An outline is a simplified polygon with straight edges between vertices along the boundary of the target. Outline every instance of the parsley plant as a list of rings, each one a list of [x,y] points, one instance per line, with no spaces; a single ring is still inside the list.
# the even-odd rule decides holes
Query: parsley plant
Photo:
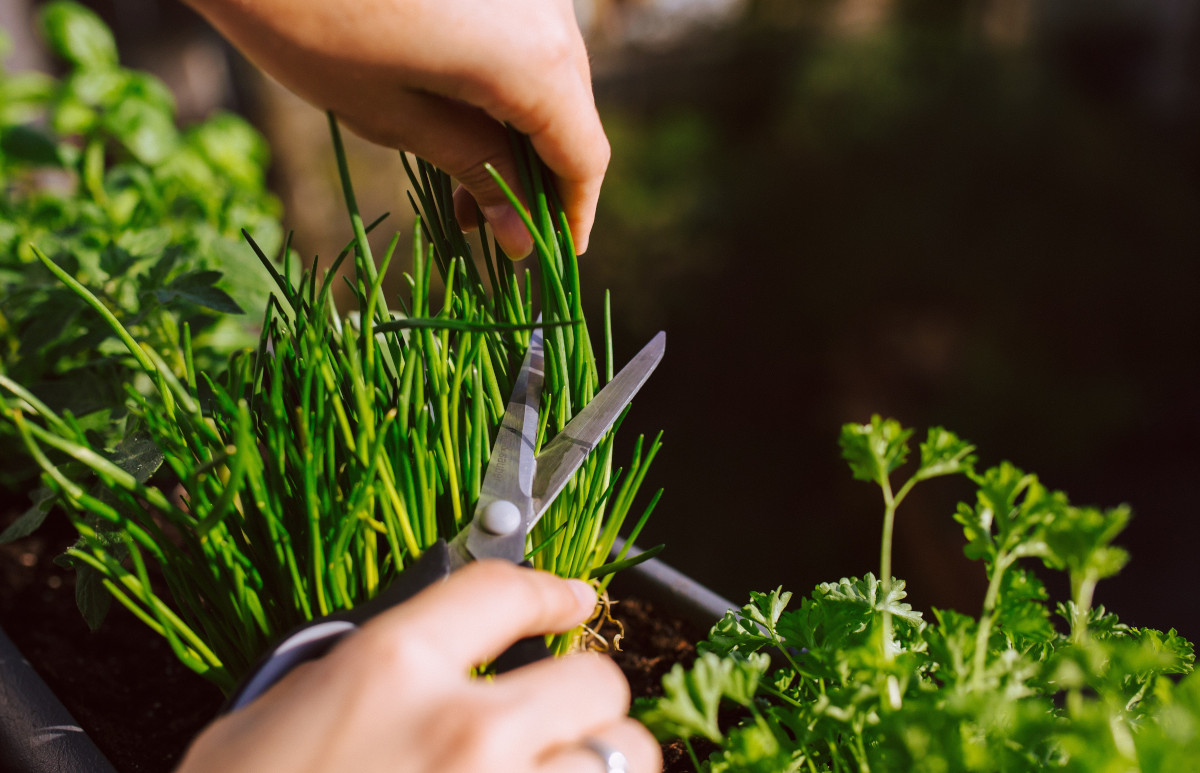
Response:
[[[877,484],[885,500],[881,574],[820,584],[794,607],[789,592],[751,593],[749,604],[719,621],[699,648],[700,655],[689,668],[678,664],[663,680],[664,696],[640,701],[634,711],[661,739],[684,738],[697,769],[706,771],[829,772],[1061,771],[1172,773],[1200,770],[1200,677],[1193,675],[1193,645],[1174,632],[1130,627],[1091,600],[1097,582],[1118,572],[1129,556],[1112,543],[1131,517],[1127,506],[1105,510],[1072,505],[1064,493],[1046,488],[1036,477],[1006,462],[979,472],[973,447],[940,427],[929,430],[913,471],[905,473],[912,431],[876,416],[868,424],[844,426],[840,446],[855,478]],[[968,556],[981,562],[989,583],[978,616],[934,608],[931,620],[905,602],[904,582],[891,577],[891,542],[896,509],[915,484],[942,475],[965,475],[976,486],[975,500],[959,504],[953,516],[963,529]],[[1046,569],[1068,573],[1071,598],[1054,605],[1033,569],[1040,563]],[[715,750],[702,762],[691,741],[704,738]],[[723,720],[722,705],[737,707],[736,720]]]

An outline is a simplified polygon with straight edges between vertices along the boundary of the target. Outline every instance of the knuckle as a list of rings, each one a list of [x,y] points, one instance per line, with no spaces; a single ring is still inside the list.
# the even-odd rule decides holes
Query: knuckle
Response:
[[[484,770],[488,764],[500,759],[510,758],[514,738],[519,737],[521,729],[517,720],[517,713],[508,710],[492,701],[479,699],[468,705],[455,707],[452,734],[449,741],[456,757],[466,763],[465,770]]]
[[[422,637],[403,635],[403,632],[395,627],[364,628],[355,636],[346,658],[351,664],[370,664],[368,671],[377,669],[381,674],[407,674],[424,667],[429,663],[432,655]]]
[[[485,166],[490,163],[494,168],[500,169],[501,159],[493,154],[478,158],[462,163],[457,170],[447,170],[468,190],[474,192],[489,191],[496,186],[491,174]]]
[[[575,63],[579,52],[577,39],[564,24],[547,31],[539,39],[539,44],[534,53],[533,65],[545,71],[569,70],[572,75],[575,71]]]
[[[583,653],[563,660],[577,670],[576,677],[592,686],[589,692],[595,696],[602,696],[611,703],[615,711],[623,713],[631,701],[630,687],[622,671],[610,657],[596,653]]]

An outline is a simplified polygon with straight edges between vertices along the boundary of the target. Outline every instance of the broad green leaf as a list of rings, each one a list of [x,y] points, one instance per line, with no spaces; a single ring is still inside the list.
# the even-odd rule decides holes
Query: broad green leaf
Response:
[[[121,277],[132,271],[137,260],[136,256],[116,243],[110,243],[100,252],[100,269],[110,277]]]
[[[96,108],[84,100],[73,94],[65,93],[60,97],[51,117],[51,125],[56,134],[60,136],[85,136],[90,135],[96,126],[99,119],[99,114]]]
[[[771,663],[770,656],[762,652],[749,655],[745,658],[736,659],[732,668],[728,670],[728,676],[724,677],[722,690],[724,697],[743,707],[749,707],[758,691],[760,680],[766,675]]]
[[[102,583],[105,576],[92,567],[84,564],[75,564],[76,581],[75,594],[77,606],[90,629],[94,631],[99,629],[111,608],[112,597]]]
[[[179,138],[172,116],[151,101],[137,96],[123,96],[118,105],[112,111],[105,114],[104,125],[139,162],[152,166],[162,162],[177,146]]]
[[[215,286],[215,282],[221,279],[221,272],[209,270],[202,270],[181,275],[165,287],[155,292],[155,296],[165,305],[181,302],[193,304],[219,312],[239,314],[244,312],[226,292]]]
[[[660,739],[676,737],[687,738],[699,736],[717,742],[723,738],[717,717],[722,690],[720,684],[715,682],[711,670],[701,666],[688,670],[678,662],[663,679],[664,696],[654,701],[634,703],[634,716]],[[717,658],[716,654],[708,653],[697,660],[698,665],[705,658]],[[732,660],[718,660],[718,663],[732,663]]]
[[[57,499],[57,493],[42,485],[31,493],[32,505],[6,528],[0,535],[0,543],[7,543],[30,535],[40,527],[53,507]]]
[[[115,40],[105,24],[96,14],[78,3],[60,0],[44,5],[40,13],[40,25],[47,44],[57,54],[78,67],[85,68],[108,68],[117,66],[118,58]]]
[[[42,119],[57,85],[53,78],[43,73],[32,71],[5,75],[0,68],[0,125],[28,124]]]
[[[139,483],[143,483],[161,467],[164,459],[164,454],[151,435],[143,430],[137,430],[124,437],[108,456],[111,461],[123,470],[131,474]]]
[[[54,290],[46,294],[41,302],[29,307],[28,318],[20,328],[19,337],[20,350],[30,356],[42,352],[62,335],[68,326],[75,323],[84,307],[77,297],[68,291]]]
[[[218,113],[188,133],[186,141],[197,148],[202,155],[219,175],[229,179],[234,185],[261,188],[264,183],[264,170],[269,159],[269,152],[263,137],[243,119],[230,113]]]
[[[62,166],[56,139],[43,131],[31,126],[20,125],[7,128],[0,133],[0,158],[6,163],[18,162],[32,166],[49,167]]]
[[[69,75],[63,82],[63,92],[62,99],[79,103],[90,108],[98,108],[103,111],[117,107],[128,87],[130,76],[128,71],[117,69],[104,69],[102,70],[84,70]]]

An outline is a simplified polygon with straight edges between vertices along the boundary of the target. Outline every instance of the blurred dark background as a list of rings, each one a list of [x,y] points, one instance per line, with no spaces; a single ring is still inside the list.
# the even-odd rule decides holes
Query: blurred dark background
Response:
[[[881,413],[919,429],[941,424],[976,443],[985,465],[1008,459],[1082,504],[1131,504],[1136,517],[1121,541],[1134,557],[1119,578],[1101,583],[1096,598],[1130,623],[1200,634],[1200,317],[1200,2],[1179,0],[578,0],[594,53],[597,98],[615,153],[583,275],[592,319],[599,322],[604,288],[612,288],[618,360],[625,359],[658,328],[668,331],[668,357],[637,402],[626,428],[664,429],[666,445],[647,481],[667,491],[640,543],[667,543],[664,559],[734,600],[781,585],[804,594],[816,583],[877,570],[881,501],[874,488],[851,480],[836,447],[839,425]],[[331,254],[347,240],[322,116],[262,79],[177,2],[97,0],[91,4],[115,26],[126,63],[157,71],[176,90],[185,119],[222,105],[246,113],[268,134],[276,153],[274,174],[303,254]],[[977,613],[983,597],[983,570],[965,559],[951,511],[967,491],[959,482],[924,484],[898,515],[895,569],[919,609],[941,606]],[[365,210],[407,210],[395,154],[356,145]],[[28,4],[6,0],[3,23],[12,30]],[[26,66],[45,66],[33,45],[17,46]]]

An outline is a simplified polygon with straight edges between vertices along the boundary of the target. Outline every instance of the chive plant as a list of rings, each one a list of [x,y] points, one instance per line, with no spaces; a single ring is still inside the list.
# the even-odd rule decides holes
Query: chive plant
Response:
[[[153,390],[128,390],[130,425],[118,447],[105,448],[69,414],[57,414],[19,383],[0,375],[3,416],[19,433],[80,535],[64,557],[80,571],[77,595],[90,624],[98,624],[110,595],[167,639],[181,661],[228,692],[271,642],[302,622],[367,600],[439,538],[450,539],[470,521],[497,428],[539,312],[548,350],[538,443],[551,439],[601,387],[600,366],[584,319],[576,256],[560,203],[527,139],[513,135],[540,278],[506,260],[485,240],[477,257],[454,220],[450,179],[430,164],[405,160],[419,217],[405,295],[393,306],[380,288],[401,244],[397,234],[377,262],[367,238],[370,228],[358,211],[337,124],[330,115],[330,128],[354,238],[320,278],[316,270],[282,271],[246,236],[278,290],[264,311],[258,347],[234,353],[220,375],[196,370],[188,328],[181,330],[179,355],[187,368],[178,378],[159,352],[135,339],[98,298],[45,255],[38,256],[47,269],[105,319]],[[611,432],[559,496],[529,539],[530,558],[537,567],[568,577],[593,577],[600,587],[627,559],[605,563],[660,443],[638,441],[627,471],[614,470]],[[344,259],[352,256],[354,311],[343,316],[331,303],[332,277]],[[611,324],[606,310],[603,370],[612,378]],[[657,493],[632,527],[635,536],[659,499]],[[557,652],[572,646],[569,633],[550,642]],[[514,192],[505,185],[506,195],[525,212]]]

